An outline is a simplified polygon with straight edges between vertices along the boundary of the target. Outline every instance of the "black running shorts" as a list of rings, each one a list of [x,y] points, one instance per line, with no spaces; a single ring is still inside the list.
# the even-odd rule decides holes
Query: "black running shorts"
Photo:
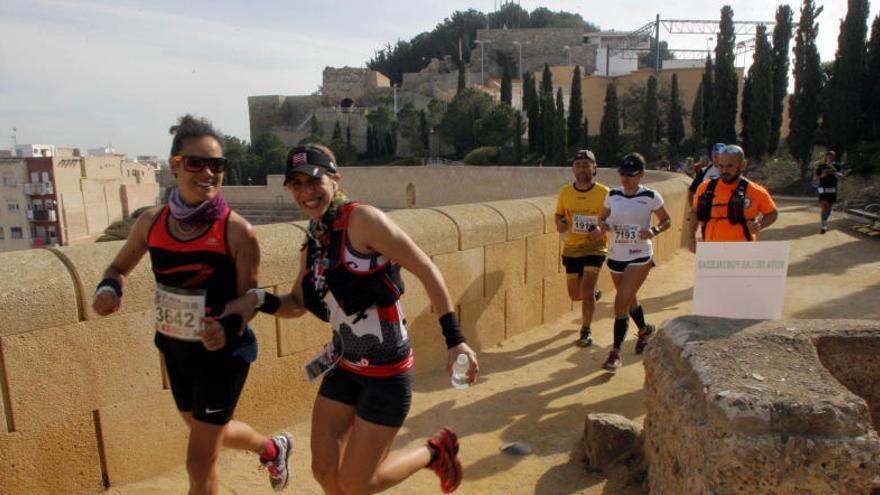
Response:
[[[562,256],[562,262],[566,269],[566,274],[581,276],[586,268],[589,267],[593,269],[592,271],[598,272],[605,260],[605,255],[586,255],[588,256],[574,257]]]
[[[625,261],[620,261],[608,259],[607,263],[609,270],[614,273],[623,273],[628,265],[638,266],[646,264],[650,262],[652,267],[657,265],[653,261],[651,256]]]
[[[356,374],[344,369],[337,367],[330,372],[324,377],[318,393],[323,397],[355,407],[357,416],[368,422],[390,427],[401,427],[410,409],[412,397],[412,371],[410,370],[395,376],[384,378],[369,377]]]
[[[210,424],[223,425],[231,420],[249,371],[250,364],[239,356],[193,350],[189,345],[169,345],[162,348],[166,370],[175,402],[180,412],[191,412],[194,419]],[[200,341],[194,345],[202,346]]]
[[[818,195],[819,202],[820,201],[827,201],[830,203],[836,203],[837,201],[837,193],[822,193]]]

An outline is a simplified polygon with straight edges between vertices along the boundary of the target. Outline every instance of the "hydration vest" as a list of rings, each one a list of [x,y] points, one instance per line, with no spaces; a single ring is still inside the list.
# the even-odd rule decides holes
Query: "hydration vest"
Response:
[[[388,261],[368,272],[355,272],[344,261],[348,224],[351,212],[361,203],[352,202],[342,205],[332,223],[332,228],[323,234],[321,240],[309,239],[307,245],[307,271],[303,279],[303,295],[305,308],[325,321],[329,321],[329,313],[322,299],[328,289],[347,316],[357,314],[372,306],[384,307],[394,303],[404,292],[404,284],[400,274],[399,264]]]
[[[738,185],[731,194],[727,207],[727,220],[732,224],[737,224],[741,225],[746,241],[752,241],[752,235],[748,228],[745,213],[746,192],[749,182],[746,178],[740,178]],[[713,204],[713,201],[715,189],[720,179],[712,179],[709,183],[704,193],[698,197],[697,212],[696,212],[698,220],[702,222],[702,232],[704,239],[707,224],[711,219],[719,220],[725,217],[720,217],[712,218],[711,213],[713,206],[722,206]]]

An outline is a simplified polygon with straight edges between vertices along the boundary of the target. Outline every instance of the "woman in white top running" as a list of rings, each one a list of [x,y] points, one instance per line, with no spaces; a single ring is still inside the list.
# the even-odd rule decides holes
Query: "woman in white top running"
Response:
[[[608,266],[616,289],[614,335],[613,349],[602,368],[613,373],[622,366],[620,350],[628,328],[628,318],[632,317],[639,330],[635,351],[640,354],[644,349],[650,336],[654,330],[654,326],[645,324],[644,314],[636,296],[653,264],[652,238],[670,227],[670,218],[663,205],[663,199],[657,191],[640,185],[645,169],[645,160],[639,153],[631,153],[623,157],[618,167],[621,179],[621,186],[610,190],[605,200],[603,213],[600,217],[600,228],[608,234],[609,244]],[[651,226],[652,213],[660,222],[655,226]]]

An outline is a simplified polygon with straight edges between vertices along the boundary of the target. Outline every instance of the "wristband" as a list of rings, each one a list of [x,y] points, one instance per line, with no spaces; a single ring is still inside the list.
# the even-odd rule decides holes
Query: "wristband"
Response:
[[[275,314],[278,310],[280,306],[281,302],[280,298],[271,293],[265,292],[265,302],[261,305],[256,308],[259,311],[268,314]]]
[[[105,287],[112,290],[116,293],[117,297],[122,297],[122,290],[120,282],[118,280],[111,278],[105,278],[101,280],[96,288],[95,295]]]
[[[218,320],[218,322],[223,327],[226,338],[227,345],[231,342],[237,341],[243,320],[241,316],[236,314],[231,314]]]
[[[458,320],[454,312],[449,312],[442,316],[439,321],[446,343],[448,349],[456,346],[461,343],[466,342],[464,335],[462,334]]]
[[[654,226],[651,227],[650,228],[650,232],[651,232],[653,236],[655,236],[659,235],[660,231],[660,230],[658,227]]]

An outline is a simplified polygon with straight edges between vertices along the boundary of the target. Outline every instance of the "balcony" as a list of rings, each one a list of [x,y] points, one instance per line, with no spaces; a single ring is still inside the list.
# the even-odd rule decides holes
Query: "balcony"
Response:
[[[40,182],[36,183],[27,183],[23,184],[23,191],[25,195],[45,195],[54,194],[54,188],[52,183],[48,182]]]
[[[33,221],[46,221],[53,222],[57,221],[57,214],[55,210],[47,210],[27,209],[27,216],[28,220]]]
[[[42,238],[36,238],[32,239],[32,247],[37,247],[56,246],[58,245],[58,241],[57,237],[44,237]]]

